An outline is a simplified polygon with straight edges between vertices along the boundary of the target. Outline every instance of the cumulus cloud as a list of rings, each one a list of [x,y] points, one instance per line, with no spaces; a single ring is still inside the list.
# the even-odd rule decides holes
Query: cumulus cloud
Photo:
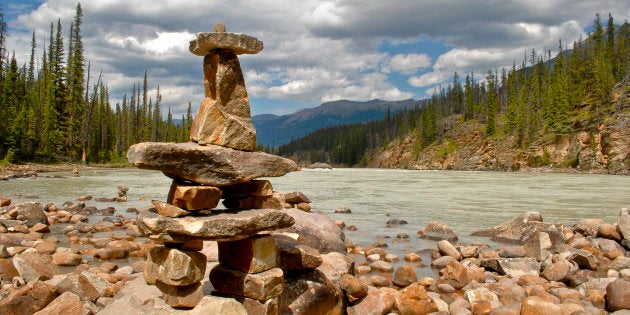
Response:
[[[488,1],[433,0],[421,1],[398,0],[384,1],[338,0],[266,0],[256,1],[236,0],[228,2],[201,0],[179,1],[109,0],[81,2],[85,14],[82,32],[87,59],[91,62],[93,76],[101,72],[114,100],[120,100],[125,93],[130,94],[133,84],[141,82],[146,70],[153,89],[159,84],[164,106],[183,112],[190,101],[196,108],[203,96],[201,58],[188,53],[188,41],[194,39],[197,32],[210,31],[213,24],[220,21],[226,24],[227,30],[257,37],[265,42],[265,49],[258,55],[244,55],[240,57],[250,98],[314,106],[322,102],[338,99],[367,100],[374,98],[386,99],[421,98],[436,85],[448,83],[455,71],[462,74],[472,71],[479,73],[520,62],[525,52],[532,49],[556,48],[560,38],[569,43],[583,36],[595,13],[612,13],[618,22],[630,17],[626,0]],[[24,5],[8,4],[19,16],[9,22],[12,27],[9,48],[15,50],[20,61],[29,60],[31,31],[35,31],[40,50],[47,41],[50,24],[60,18],[64,24],[64,35],[68,34],[69,26],[75,14],[76,0],[38,0],[34,10],[27,11]],[[424,39],[447,48],[437,53],[421,44]],[[260,106],[255,113],[264,113],[266,109]],[[415,50],[397,50],[415,45]]]

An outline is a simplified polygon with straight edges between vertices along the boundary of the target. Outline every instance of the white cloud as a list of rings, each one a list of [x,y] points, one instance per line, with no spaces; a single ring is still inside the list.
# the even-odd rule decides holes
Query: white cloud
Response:
[[[384,65],[382,69],[384,73],[396,72],[407,75],[411,75],[416,73],[420,69],[426,68],[431,66],[431,57],[426,54],[418,54],[414,53],[405,55],[403,54],[399,54],[395,55],[388,60]]]
[[[81,2],[85,14],[82,32],[87,59],[92,62],[92,77],[102,70],[113,99],[120,99],[124,93],[130,94],[134,83],[142,82],[144,71],[148,71],[151,88],[160,87],[164,105],[179,110],[191,102],[196,107],[203,96],[201,58],[188,53],[188,43],[196,32],[210,31],[213,24],[220,21],[225,23],[228,31],[243,33],[257,37],[265,43],[265,49],[257,55],[244,55],[240,57],[250,97],[300,103],[314,106],[324,101],[339,99],[367,100],[374,98],[387,99],[420,98],[435,85],[449,83],[455,70],[461,74],[473,71],[479,73],[520,62],[526,52],[532,49],[556,49],[560,38],[568,44],[584,35],[584,30],[592,21],[595,13],[600,12],[604,18],[611,11],[618,22],[630,18],[627,0],[487,1],[434,0],[418,1],[307,0],[301,1],[277,0],[245,1],[192,0],[186,1],[157,0],[148,3],[144,0],[99,0]],[[36,31],[40,54],[47,41],[50,23],[62,19],[66,39],[76,6],[76,0],[45,0],[36,10],[20,15],[18,20],[10,21],[12,31],[7,48],[15,50],[19,61],[24,62],[29,58],[31,31]],[[418,45],[417,50],[383,51],[381,44],[386,41],[389,47],[408,46],[422,41],[446,44],[452,48],[440,54]],[[393,81],[392,76],[410,76],[401,85]]]

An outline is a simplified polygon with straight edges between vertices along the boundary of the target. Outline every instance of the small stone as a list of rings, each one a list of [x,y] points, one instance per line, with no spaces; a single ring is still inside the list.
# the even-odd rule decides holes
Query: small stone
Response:
[[[370,266],[372,269],[383,272],[390,273],[394,271],[394,269],[392,265],[384,261],[379,260],[371,263]]]
[[[19,276],[19,272],[18,271],[10,260],[1,258],[3,259],[0,259],[0,280],[5,281],[10,281],[15,277]]]
[[[294,204],[305,203],[311,203],[310,199],[304,194],[302,192],[298,191],[294,191],[294,192],[285,193],[285,201],[288,203]]]
[[[284,287],[283,271],[279,268],[274,268],[260,273],[254,274],[244,273],[239,271],[226,268],[219,264],[212,269],[210,273],[210,281],[217,291],[222,293],[238,295],[260,300],[266,300],[280,295]],[[225,279],[231,279],[228,281]]]
[[[32,314],[42,309],[57,297],[57,291],[54,286],[49,285],[39,281],[34,281],[36,282],[29,283],[5,296],[4,295],[0,301],[0,314]]]
[[[37,253],[32,253],[23,252],[25,253],[18,254],[13,257],[13,263],[20,276],[24,278],[27,282],[31,282],[40,280],[42,281],[50,279],[55,275],[59,273],[58,267],[52,262],[52,258],[50,256]]]
[[[319,267],[323,261],[319,251],[308,246],[300,243],[296,240],[284,235],[278,234],[273,236],[278,248],[278,266],[284,270],[290,270],[313,269]]]
[[[404,260],[411,262],[417,262],[422,260],[422,258],[416,253],[409,253],[404,256]]]
[[[398,294],[397,290],[389,288],[376,288],[372,286],[369,286],[367,296],[366,296],[356,304],[348,307],[347,312],[348,315],[380,314],[386,314],[391,313],[396,302],[396,297]]]
[[[47,305],[46,307],[35,313],[33,315],[61,314],[71,315],[72,314],[85,314],[89,313],[85,306],[81,301],[79,296],[69,291],[64,292]]]
[[[338,213],[344,214],[348,214],[352,213],[351,209],[347,207],[343,206],[338,208],[333,212]]]
[[[346,294],[351,302],[362,298],[366,296],[368,292],[368,286],[364,282],[360,281],[353,276],[348,274],[343,274],[340,278],[338,283],[341,288]]]
[[[567,279],[571,272],[571,264],[565,260],[559,261],[546,266],[542,273],[542,277],[550,281],[555,281],[562,282]]]
[[[441,254],[444,255],[450,256],[458,260],[462,259],[461,258],[461,255],[457,249],[447,240],[442,240],[437,243],[437,247]]]
[[[152,203],[156,208],[159,215],[167,217],[176,218],[186,216],[191,214],[190,212],[176,206],[163,202],[156,200],[152,200]]]
[[[457,241],[458,237],[449,226],[442,222],[438,221],[430,221],[425,227],[421,236],[420,237],[425,239],[436,240],[440,240]]]
[[[558,305],[554,303],[546,301],[540,297],[534,296],[530,296],[523,299],[521,306],[520,313],[522,315],[537,315],[558,314],[562,314],[562,308]]]
[[[311,207],[310,204],[306,203],[298,203],[296,207],[298,209],[306,212],[310,212],[311,211]]]
[[[622,238],[616,226],[607,223],[603,223],[599,225],[599,229],[597,235],[604,238],[611,239],[617,241],[621,241]]]
[[[418,277],[416,272],[413,266],[405,264],[399,267],[394,274],[392,282],[397,286],[403,288],[408,286],[413,283],[418,281]]]
[[[371,272],[372,270],[373,269],[369,266],[360,265],[355,267],[355,272],[358,274],[367,274]]]
[[[52,253],[52,258],[53,262],[57,265],[64,266],[76,266],[82,263],[82,256],[77,254],[71,253],[54,253],[53,255]]]
[[[540,262],[533,258],[508,258],[504,259],[498,259],[499,271],[503,274],[509,275],[513,278],[528,274],[539,275],[540,271]]]
[[[388,287],[392,285],[391,281],[387,278],[381,275],[374,275],[369,277],[369,282],[372,286],[377,287]]]

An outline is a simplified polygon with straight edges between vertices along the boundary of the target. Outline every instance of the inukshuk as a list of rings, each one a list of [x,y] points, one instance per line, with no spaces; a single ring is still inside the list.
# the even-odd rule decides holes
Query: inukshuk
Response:
[[[282,194],[275,194],[269,181],[256,178],[282,176],[297,169],[294,161],[261,152],[251,152],[255,146],[256,136],[251,120],[248,98],[237,55],[245,53],[254,54],[263,49],[262,42],[250,36],[225,32],[225,26],[217,24],[211,33],[200,33],[190,44],[190,52],[204,57],[204,77],[205,95],[191,129],[191,142],[183,143],[146,142],[133,145],[126,156],[131,164],[143,169],[160,170],[173,180],[166,202],[153,200],[154,207],[138,214],[137,223],[144,235],[164,245],[152,248],[148,255],[144,273],[148,283],[154,284],[161,290],[164,300],[173,307],[193,308],[203,297],[201,282],[206,268],[206,258],[200,251],[204,240],[217,240],[219,245],[219,264],[210,272],[210,279],[216,290],[222,294],[234,296],[245,305],[250,313],[269,314],[278,313],[278,297],[283,289],[283,271],[276,266],[277,247],[272,236],[260,233],[294,225],[294,219],[281,210],[284,202]],[[224,209],[216,208],[223,198]]]

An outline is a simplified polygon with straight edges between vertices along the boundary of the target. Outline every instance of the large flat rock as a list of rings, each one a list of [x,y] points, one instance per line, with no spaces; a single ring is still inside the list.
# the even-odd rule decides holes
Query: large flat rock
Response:
[[[200,145],[194,142],[178,143],[154,142],[145,142],[132,145],[127,154],[129,163],[141,169],[161,170],[167,176],[174,179],[182,179],[205,185],[218,186],[224,186],[247,182],[260,177],[276,177],[285,175],[289,172],[297,170],[297,165],[292,160],[261,152],[249,152],[213,145]]]
[[[138,214],[137,225],[144,234],[154,240],[165,242],[183,242],[194,239],[200,240],[232,241],[250,237],[262,231],[271,231],[291,226],[295,221],[291,216],[282,210],[266,209],[245,210],[241,211],[222,211],[218,214],[214,214],[206,216],[190,216],[175,218],[161,216],[152,208]]]
[[[256,54],[264,48],[263,42],[254,37],[238,33],[220,32],[210,32],[206,33],[197,33],[197,39],[190,41],[189,50],[194,54],[200,56],[208,55],[211,51],[219,49],[226,49],[234,51],[237,54]]]

